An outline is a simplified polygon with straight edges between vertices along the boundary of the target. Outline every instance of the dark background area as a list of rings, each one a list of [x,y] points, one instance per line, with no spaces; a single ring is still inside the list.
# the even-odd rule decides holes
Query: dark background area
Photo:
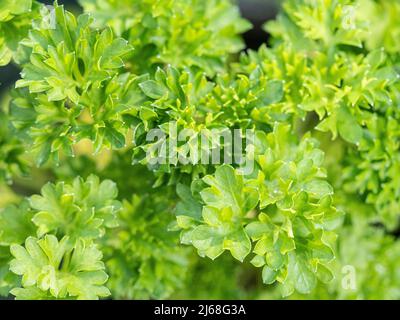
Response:
[[[263,43],[268,42],[268,34],[262,30],[262,25],[267,21],[274,18],[278,10],[277,0],[239,0],[239,6],[243,16],[253,24],[253,28],[243,35],[247,48],[256,49]],[[14,83],[19,77],[19,69],[14,65],[10,64],[5,67],[0,67],[0,91]],[[79,10],[76,0],[58,0],[59,4],[64,4],[69,7],[75,7]],[[46,4],[52,4],[53,0],[39,1]]]

